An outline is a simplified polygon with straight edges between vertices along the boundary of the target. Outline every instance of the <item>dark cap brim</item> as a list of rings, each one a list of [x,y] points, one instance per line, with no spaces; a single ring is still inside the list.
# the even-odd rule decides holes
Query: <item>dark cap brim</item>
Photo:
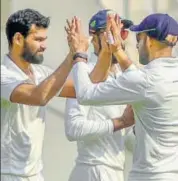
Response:
[[[138,32],[142,31],[139,26],[140,25],[132,25],[132,27],[131,25],[129,29],[134,32]]]

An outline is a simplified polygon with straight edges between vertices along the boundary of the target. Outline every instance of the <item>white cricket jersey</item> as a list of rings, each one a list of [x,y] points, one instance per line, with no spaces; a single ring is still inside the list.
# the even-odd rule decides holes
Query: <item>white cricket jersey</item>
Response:
[[[106,106],[98,107],[90,106],[92,107],[87,106],[83,106],[79,105],[76,99],[68,99],[66,103],[65,131],[67,136],[70,141],[77,141],[78,155],[76,162],[79,163],[84,163],[90,165],[106,165],[116,169],[123,170],[124,166],[125,156],[124,146],[125,130],[119,131],[113,133],[113,124],[111,118],[115,118],[121,116],[125,107],[126,106]]]
[[[140,69],[129,69],[116,79],[102,83],[96,84],[92,84],[87,72],[87,65],[82,62],[76,64],[73,68],[75,87],[78,100],[81,104],[90,105],[130,104],[133,106],[136,123],[135,127],[136,137],[136,143],[132,170],[129,177],[129,181],[177,181],[178,177],[178,101],[178,58],[160,58],[155,60],[154,60],[147,65]]]
[[[85,106],[79,105],[76,99],[67,99],[66,105],[65,116],[65,129],[66,135],[70,141],[77,141],[78,152],[78,156],[76,160],[77,163],[82,163],[90,165],[103,165],[120,170],[124,170],[125,154],[124,146],[125,136],[125,130],[118,131],[113,133],[113,123],[111,119],[118,117],[122,115],[126,105],[101,106],[96,107],[94,106]],[[114,76],[112,77],[110,73],[108,80],[118,76],[122,73],[120,71]]]
[[[10,96],[13,90],[19,85],[25,83],[32,83],[29,79],[27,75],[20,69],[6,56],[4,60],[1,65],[1,174],[9,174],[23,176],[29,176],[34,175],[38,173],[42,170],[42,162],[41,158],[45,126],[45,107],[33,106],[26,105],[14,103],[10,102]],[[44,80],[48,76],[53,72],[50,68],[40,65],[31,65],[34,72],[36,85]]]

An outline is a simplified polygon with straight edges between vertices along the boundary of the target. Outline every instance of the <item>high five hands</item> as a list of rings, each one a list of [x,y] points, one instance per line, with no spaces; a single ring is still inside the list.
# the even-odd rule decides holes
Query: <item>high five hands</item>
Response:
[[[76,17],[73,17],[71,21],[67,20],[67,24],[65,28],[65,30],[67,34],[68,46],[69,44],[70,51],[74,52],[72,53],[74,54],[78,52],[86,53],[88,49],[89,45],[88,37],[84,34],[80,19]]]
[[[107,43],[107,45],[112,53],[116,52],[118,49],[123,48],[123,41],[126,37],[122,30],[123,26],[120,19],[118,15],[108,15],[107,19],[107,23],[106,30],[104,33],[105,38],[102,38],[102,43],[105,47]],[[67,34],[68,46],[69,44],[70,49],[73,53],[80,52],[87,52],[88,46],[89,48],[89,43],[88,38],[84,33],[80,19],[76,17],[73,17],[71,21],[67,20],[67,24],[65,28],[65,30]],[[111,40],[112,38],[112,42]]]
[[[123,24],[121,22],[120,17],[118,15],[114,15],[110,14],[109,16],[108,14],[107,21],[106,34],[108,42],[108,44],[112,53],[114,54],[118,49],[123,48],[123,39],[125,39],[125,36],[124,38],[122,32]]]

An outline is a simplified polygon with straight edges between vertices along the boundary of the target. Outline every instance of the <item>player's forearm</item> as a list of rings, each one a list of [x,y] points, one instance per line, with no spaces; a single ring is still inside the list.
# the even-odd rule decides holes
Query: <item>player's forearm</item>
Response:
[[[106,121],[100,120],[84,120],[86,119],[81,120],[77,119],[76,121],[71,121],[66,128],[66,135],[69,141],[79,141],[89,139],[93,139],[107,135],[112,134],[113,134],[113,124],[111,120],[104,120]]]
[[[72,98],[76,98],[76,94],[73,81],[71,79],[67,79],[59,95],[59,97]]]
[[[132,62],[128,57],[124,50],[122,49],[118,49],[114,54],[114,55],[118,62],[122,70],[123,71],[124,71],[129,68],[129,67],[132,63]]]
[[[91,82],[93,83],[97,83],[105,81],[107,79],[109,71],[111,64],[111,54],[107,52],[100,53],[100,56],[98,58],[98,60],[93,70],[90,75]]]
[[[71,59],[72,55],[70,54],[68,54],[68,55],[62,64],[58,67],[56,71],[52,74],[40,84],[36,87],[35,91],[34,91],[37,96],[38,94],[38,96],[42,102],[43,106],[44,105],[53,97],[58,93],[63,86],[72,68],[72,63]]]

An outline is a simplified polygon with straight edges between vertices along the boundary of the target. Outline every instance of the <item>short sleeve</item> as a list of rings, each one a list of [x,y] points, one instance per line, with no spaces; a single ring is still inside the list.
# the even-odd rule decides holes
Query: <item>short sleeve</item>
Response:
[[[26,82],[26,79],[18,76],[13,72],[9,70],[4,66],[1,65],[1,98],[5,99],[9,101],[10,101],[10,98],[11,94],[16,87],[21,84]]]

